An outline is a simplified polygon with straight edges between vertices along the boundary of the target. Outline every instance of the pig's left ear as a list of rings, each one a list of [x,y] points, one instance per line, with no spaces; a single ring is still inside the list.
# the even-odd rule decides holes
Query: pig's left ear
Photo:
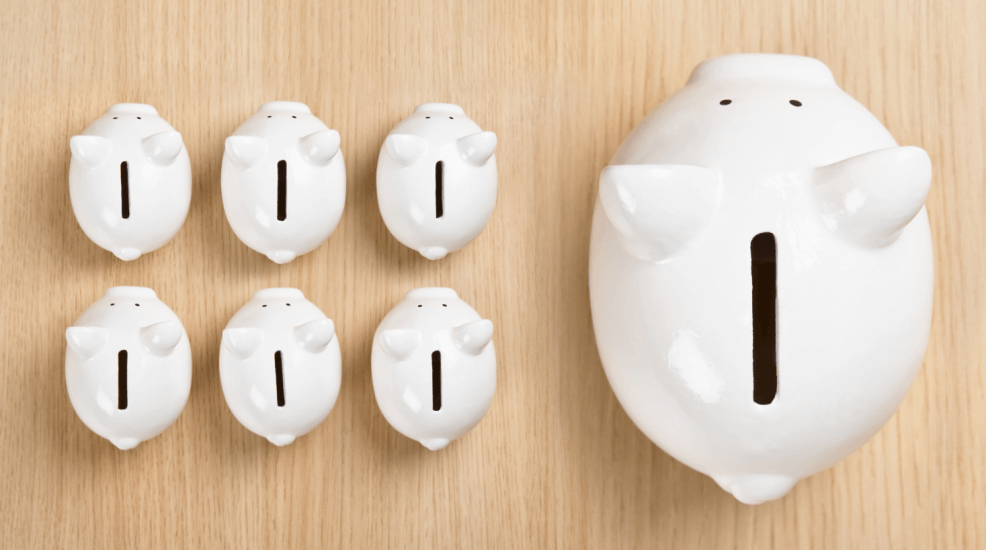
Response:
[[[497,145],[497,138],[494,132],[485,131],[469,135],[458,139],[456,144],[459,154],[463,160],[475,166],[482,166],[492,157]]]
[[[605,214],[620,235],[627,250],[642,260],[657,261],[670,257],[683,247],[705,227],[718,203],[721,177],[718,171],[696,166],[684,165],[612,165],[603,169],[600,176],[599,198]]]
[[[73,157],[77,159],[88,167],[93,168],[101,164],[108,155],[112,147],[112,143],[109,139],[98,136],[79,135],[75,136],[70,139],[70,147]]]
[[[383,351],[398,361],[403,361],[409,357],[416,348],[421,339],[421,335],[420,331],[413,329],[389,329],[379,333],[377,340]]]
[[[147,137],[142,140],[142,148],[145,154],[156,164],[163,166],[167,166],[172,164],[182,149],[183,143],[182,138],[179,132],[171,130],[158,133]]]
[[[99,327],[69,327],[66,331],[66,339],[69,347],[77,353],[87,360],[95,356],[108,340],[108,333],[107,329]]]
[[[228,137],[225,142],[225,155],[229,157],[233,162],[245,170],[252,168],[265,154],[267,149],[267,140],[256,136],[238,135]]]
[[[812,187],[824,224],[835,233],[850,241],[869,247],[881,247],[891,244],[904,228],[921,210],[929,192],[931,181],[931,164],[928,154],[921,148],[907,146],[878,150],[815,169],[811,173]]]
[[[419,136],[406,134],[389,134],[385,140],[384,147],[391,159],[399,165],[403,167],[408,167],[417,162],[428,148],[428,141]]]
[[[310,134],[300,139],[299,148],[302,155],[307,161],[317,165],[323,166],[328,164],[335,156],[339,152],[341,140],[339,133],[335,130],[327,129]]]
[[[228,350],[241,359],[247,359],[257,352],[264,339],[264,334],[263,330],[255,328],[226,328],[222,334],[222,345]]]
[[[482,320],[474,321],[451,329],[451,334],[454,344],[460,349],[470,354],[477,355],[490,343],[493,332],[493,323],[489,320]]]
[[[303,349],[314,353],[322,352],[332,340],[335,334],[333,321],[328,319],[320,319],[300,325],[294,329],[294,334],[299,346]]]

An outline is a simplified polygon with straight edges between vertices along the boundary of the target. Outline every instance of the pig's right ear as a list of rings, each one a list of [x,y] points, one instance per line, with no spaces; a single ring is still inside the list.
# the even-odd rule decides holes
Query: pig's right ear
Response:
[[[241,359],[245,359],[250,357],[258,350],[264,338],[264,334],[261,329],[253,328],[233,328],[223,330],[222,342],[224,347]]]
[[[403,167],[409,166],[415,163],[424,153],[427,149],[428,145],[427,141],[423,138],[418,136],[405,134],[389,134],[385,141],[385,147],[388,154],[396,163]]]
[[[255,165],[264,155],[267,149],[267,141],[263,138],[252,136],[229,136],[225,142],[225,153],[232,161],[243,169],[248,169]]]
[[[143,345],[152,353],[159,356],[167,356],[175,349],[183,334],[183,329],[181,324],[176,321],[163,321],[141,328],[139,332],[139,337]]]
[[[646,261],[659,261],[672,256],[704,228],[718,204],[721,181],[720,172],[706,168],[684,165],[612,165],[605,168],[600,175],[599,198],[605,214],[620,235],[627,250],[635,256]]]
[[[929,193],[932,176],[932,165],[927,152],[917,147],[893,147],[863,154],[812,170],[813,192],[824,224],[834,233],[861,246],[877,248],[889,245],[921,210]]]
[[[418,330],[410,329],[392,329],[382,331],[379,335],[377,339],[383,351],[398,361],[401,361],[410,356],[420,341],[421,335]]]
[[[491,341],[494,328],[490,320],[483,319],[471,322],[451,329],[451,334],[454,344],[460,349],[473,355],[478,355]]]
[[[142,140],[142,148],[146,155],[155,163],[162,166],[169,166],[175,161],[183,146],[183,141],[181,135],[176,131],[171,130],[157,133],[147,137]]]
[[[107,329],[99,327],[69,327],[66,331],[66,339],[69,347],[85,359],[89,359],[95,356],[108,340],[108,333]]]
[[[307,161],[320,166],[325,166],[333,159],[340,149],[341,138],[337,130],[327,129],[312,133],[300,139],[299,144],[299,149],[302,155]]]
[[[107,137],[80,135],[70,138],[70,147],[73,157],[83,163],[89,168],[93,168],[97,166],[106,158],[112,147],[112,143]]]

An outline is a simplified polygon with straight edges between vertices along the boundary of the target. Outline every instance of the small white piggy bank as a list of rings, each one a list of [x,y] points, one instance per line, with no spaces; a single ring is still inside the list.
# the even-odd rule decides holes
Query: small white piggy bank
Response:
[[[628,415],[645,434],[675,458],[708,475],[743,503],[758,503],[785,495],[799,479],[824,470],[854,451],[882,427],[904,397],[922,361],[930,326],[933,282],[932,242],[924,203],[931,182],[931,164],[924,149],[900,146],[874,116],[837,86],[829,69],[816,59],[786,55],[742,54],[713,58],[697,66],[684,88],[666,100],[631,134],[601,175],[590,249],[590,295],[596,339],[607,377]]]
[[[153,290],[141,287],[112,287],[80,316],[75,325],[67,329],[66,380],[70,400],[80,419],[92,430],[123,450],[128,450],[164,431],[178,418],[188,399],[191,383],[191,354],[189,340],[176,314],[157,298]]]
[[[492,402],[496,383],[496,359],[492,341],[493,323],[483,319],[450,288],[420,288],[408,292],[405,298],[388,313],[376,330],[371,358],[372,378],[377,402],[385,418],[400,433],[419,442],[430,450],[439,450],[471,430],[484,416]]]
[[[494,154],[498,139],[493,132],[482,131],[478,125],[465,116],[461,107],[449,104],[430,103],[418,106],[413,114],[398,124],[387,137],[379,155],[377,171],[377,196],[382,217],[389,230],[400,242],[432,260],[442,259],[447,253],[463,248],[482,232],[491,216],[495,205],[497,186],[497,169]]]
[[[284,446],[317,427],[330,413],[338,397],[341,383],[341,354],[333,323],[296,288],[271,288],[259,291],[232,317],[223,333],[219,361],[222,388],[229,408],[240,423],[253,432],[264,437],[277,446]]]
[[[180,134],[162,118],[152,106],[140,104],[119,104],[111,106],[104,115],[92,123],[81,135],[72,137],[70,141],[72,156],[69,173],[69,186],[72,206],[79,224],[90,239],[122,260],[133,260],[164,245],[172,239],[184,223],[191,201],[191,171],[189,159]]]
[[[290,262],[297,256],[315,249],[329,237],[339,223],[345,205],[346,177],[339,132],[329,128],[302,103],[277,101],[264,104],[226,140],[221,175],[222,198],[226,216],[233,231],[243,243],[279,264]]]

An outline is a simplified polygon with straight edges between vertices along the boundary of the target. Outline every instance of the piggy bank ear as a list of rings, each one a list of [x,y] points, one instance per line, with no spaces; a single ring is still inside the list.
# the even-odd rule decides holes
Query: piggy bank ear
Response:
[[[459,154],[463,160],[475,166],[482,166],[492,157],[497,145],[497,136],[492,132],[487,131],[473,134],[458,139],[456,143]]]
[[[904,228],[921,210],[929,192],[931,181],[931,164],[928,154],[919,147],[892,147],[857,156],[812,170],[813,190],[824,223],[829,229],[846,239],[864,246],[881,247],[892,243]]]
[[[398,361],[401,361],[410,356],[420,341],[421,335],[419,331],[412,329],[392,329],[382,331],[379,335],[377,339],[383,351]]]
[[[300,325],[294,329],[294,334],[299,346],[303,349],[314,353],[322,352],[332,340],[335,334],[333,321],[328,319],[322,319],[313,321]]]
[[[163,166],[167,166],[173,163],[175,159],[181,151],[183,144],[181,135],[176,131],[171,130],[158,133],[147,137],[142,140],[142,148],[145,154],[156,164]]]
[[[73,157],[85,164],[89,169],[98,166],[108,155],[112,147],[112,143],[109,139],[98,136],[92,136],[81,135],[70,138],[70,147]]]
[[[164,321],[141,328],[139,332],[139,338],[144,347],[154,354],[160,356],[165,356],[171,353],[180,340],[183,333],[181,323],[174,321]]]
[[[264,334],[261,329],[253,328],[233,328],[223,330],[222,343],[228,350],[241,359],[246,359],[253,355],[259,348],[264,338]]]
[[[327,129],[310,134],[302,138],[299,143],[299,148],[302,155],[306,160],[314,164],[323,166],[328,164],[339,151],[341,140],[339,133],[335,130]]]
[[[108,340],[108,333],[107,329],[99,327],[69,327],[66,331],[66,339],[69,347],[85,359],[89,359],[95,356]]]
[[[231,136],[226,139],[225,146],[225,154],[235,163],[243,169],[248,169],[255,165],[264,155],[267,149],[267,141],[263,138],[252,136]]]
[[[385,143],[385,147],[388,154],[395,162],[403,167],[409,166],[415,163],[424,153],[427,149],[428,145],[427,141],[423,138],[418,136],[403,134],[392,134],[387,136]]]
[[[628,251],[642,260],[657,261],[670,257],[685,245],[705,227],[717,205],[721,179],[717,171],[696,166],[678,165],[613,165],[605,168],[600,175],[599,198],[605,214],[620,235]]]
[[[482,320],[474,321],[451,329],[451,334],[454,344],[460,349],[473,355],[478,355],[491,341],[493,330],[493,323],[489,320]]]

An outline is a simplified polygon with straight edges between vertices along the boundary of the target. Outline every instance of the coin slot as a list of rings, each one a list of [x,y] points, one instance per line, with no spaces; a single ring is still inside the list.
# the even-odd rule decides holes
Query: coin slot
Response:
[[[283,380],[282,355],[280,351],[276,351],[274,355],[275,371],[276,383],[277,405],[282,408],[285,404],[285,398]]]
[[[441,386],[441,352],[437,350],[432,353],[432,376],[433,398],[433,411],[439,411],[442,405]]]
[[[128,219],[130,216],[130,199],[129,186],[128,163],[124,161],[120,164],[121,188],[121,214],[123,219]]]
[[[753,334],[753,398],[756,403],[762,405],[770,404],[776,396],[778,386],[777,363],[777,337],[776,333],[777,317],[777,252],[775,236],[771,233],[760,233],[753,238],[750,245],[751,255]]]
[[[435,174],[436,182],[435,192],[436,198],[436,218],[440,218],[443,217],[444,211],[444,187],[443,183],[444,175],[444,166],[443,161],[438,161],[436,164],[436,176]]]
[[[127,373],[128,353],[125,349],[118,352],[118,409],[123,410],[127,409],[128,403],[127,386],[128,388]]]
[[[285,160],[280,160],[277,165],[278,171],[277,209],[277,217],[278,221],[284,221],[286,218],[286,206],[287,184],[287,165]]]

